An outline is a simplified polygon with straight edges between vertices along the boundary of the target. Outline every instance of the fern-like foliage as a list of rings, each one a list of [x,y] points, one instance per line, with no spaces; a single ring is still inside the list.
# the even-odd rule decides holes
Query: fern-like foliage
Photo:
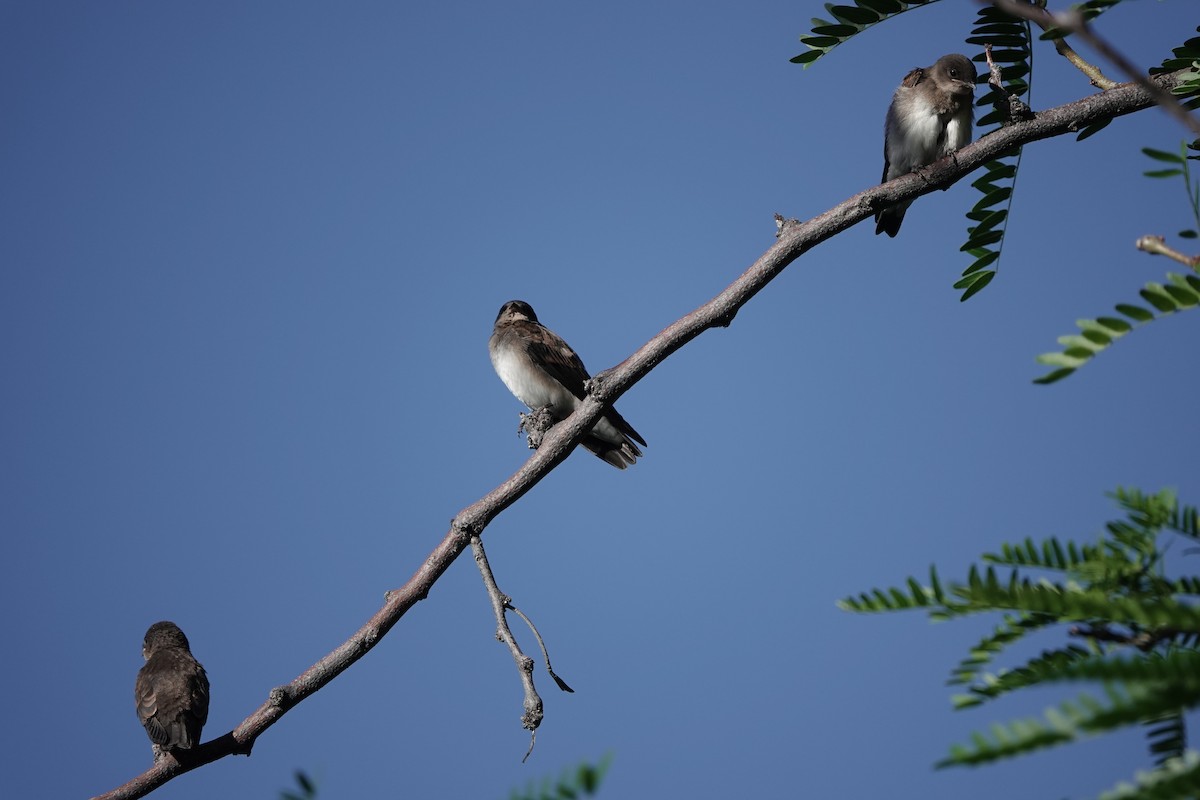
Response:
[[[1182,757],[1186,751],[1186,727],[1183,715],[1177,708],[1159,717],[1148,719],[1143,724],[1146,729],[1149,748],[1157,767],[1172,759]]]
[[[312,777],[302,770],[296,770],[293,775],[297,785],[296,791],[286,790],[280,791],[280,800],[315,800],[318,796],[316,784]]]
[[[1143,153],[1156,161],[1169,163],[1173,166],[1162,169],[1146,171],[1144,175],[1151,178],[1164,178],[1181,177],[1195,224],[1200,228],[1200,181],[1193,181],[1189,161],[1200,159],[1200,155],[1189,155],[1189,151],[1200,151],[1200,140],[1189,145],[1185,142],[1181,142],[1178,154],[1150,148],[1143,148]],[[1181,231],[1177,234],[1182,238],[1195,239],[1200,235],[1195,228]],[[1200,98],[1196,98],[1199,103]]]
[[[1160,313],[1156,315],[1142,306],[1125,303],[1115,305],[1115,310],[1131,321],[1112,316],[1076,320],[1081,333],[1059,337],[1057,341],[1063,346],[1063,350],[1039,355],[1036,362],[1055,368],[1050,372],[1035,379],[1034,384],[1049,384],[1067,377],[1117,340],[1138,326],[1171,313],[1194,308],[1200,304],[1200,276],[1166,273],[1167,283],[1149,282],[1139,292],[1140,296]]]
[[[959,301],[965,301],[986,287],[995,278],[1022,152],[1019,148],[985,165],[985,174],[971,185],[984,195],[966,215],[972,223],[967,229],[967,239],[960,249],[974,259],[953,287],[962,291]],[[971,35],[966,41],[981,48],[991,47],[993,61],[1000,66],[1002,82],[1007,92],[1003,93],[993,87],[976,102],[977,106],[992,109],[977,121],[979,126],[1008,123],[1009,94],[1028,101],[1032,68],[1031,32],[1028,23],[990,6],[983,6],[979,11]],[[986,62],[986,57],[982,54],[973,57],[975,61]],[[987,75],[986,64],[980,71]]]
[[[1165,762],[1157,769],[1138,773],[1135,783],[1126,783],[1100,795],[1099,800],[1192,800],[1200,791],[1200,754],[1189,750],[1182,757]]]
[[[1109,495],[1122,508],[1126,510],[1134,522],[1149,533],[1164,528],[1195,539],[1200,539],[1200,525],[1198,525],[1198,512],[1196,507],[1180,504],[1173,491],[1165,490],[1152,495],[1148,495],[1135,488],[1127,489],[1119,487]]]
[[[1077,545],[1073,542],[1067,542],[1065,546],[1056,538],[1045,539],[1039,547],[1031,537],[1016,545],[1004,543],[999,554],[984,554],[983,559],[990,563],[1018,567],[1034,567],[1045,570],[1067,571],[1080,568],[1084,564],[1095,560],[1100,556],[1099,547],[1092,545]]]
[[[1167,59],[1158,67],[1149,69],[1151,74],[1160,74],[1174,72],[1181,69],[1188,69],[1172,92],[1180,98],[1185,108],[1194,109],[1200,106],[1200,37],[1195,37],[1188,40],[1181,46],[1173,49],[1173,56]],[[1199,26],[1196,32],[1200,32]]]
[[[510,793],[510,800],[574,800],[581,797],[594,796],[598,791],[603,778],[611,763],[611,755],[605,755],[600,761],[594,764],[586,762],[564,771],[557,781],[545,777],[540,783],[531,782],[523,792],[515,789]]]
[[[960,709],[979,705],[1014,691],[1048,681],[1059,675],[1067,665],[1095,657],[1101,651],[1074,645],[1046,651],[1013,669],[1004,669],[992,674],[980,674],[975,676],[968,688],[968,693],[957,695],[951,698],[954,708]]]
[[[906,3],[899,0],[854,0],[854,5],[826,3],[824,7],[833,20],[813,18],[811,32],[800,37],[800,42],[810,49],[792,58],[790,62],[800,64],[806,68],[840,44],[885,19],[895,16],[912,8],[930,4],[938,0],[910,0]]]
[[[992,663],[997,655],[1003,652],[1006,648],[1035,631],[1057,623],[1056,617],[1046,615],[1032,615],[1026,614],[1016,615],[1006,614],[1001,623],[991,633],[970,649],[968,656],[961,661],[947,681],[947,685],[964,685],[977,681],[990,684],[994,682],[992,676],[983,676],[982,670]],[[956,705],[972,705],[983,702],[968,695],[953,699]]]
[[[1133,684],[1123,689],[1113,684],[1104,685],[1105,700],[1100,700],[1088,694],[1079,695],[1074,701],[1064,701],[1046,712],[1043,720],[1028,719],[990,726],[989,735],[976,733],[969,744],[953,745],[948,756],[936,764],[938,768],[953,766],[973,766],[1016,756],[1139,723],[1178,708],[1177,699],[1185,698],[1193,705],[1200,703],[1200,694],[1169,693]]]
[[[995,725],[954,747],[938,767],[984,764],[1124,727],[1143,727],[1156,769],[1115,790],[1114,797],[1164,797],[1200,775],[1189,759],[1184,711],[1200,707],[1200,621],[1200,576],[1166,577],[1161,539],[1167,533],[1200,540],[1196,508],[1181,504],[1169,489],[1151,495],[1134,489],[1117,489],[1111,496],[1125,515],[1106,524],[1098,541],[1081,544],[1056,538],[1005,544],[969,569],[963,581],[943,581],[932,568],[927,583],[909,577],[902,586],[863,592],[839,603],[845,609],[864,613],[922,609],[933,619],[947,619],[988,612],[1004,612],[1000,623],[977,643],[953,670],[948,683],[963,690],[952,699],[956,708],[973,707],[1026,688],[1070,682],[1097,683],[1099,692],[1083,693],[1048,710],[1043,717]],[[1071,639],[1008,668],[995,665],[1015,644],[1068,623]]]

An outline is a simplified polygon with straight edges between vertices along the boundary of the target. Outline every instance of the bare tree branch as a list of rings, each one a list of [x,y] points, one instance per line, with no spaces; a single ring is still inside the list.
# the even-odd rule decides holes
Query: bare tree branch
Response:
[[[805,252],[867,218],[880,208],[948,187],[977,168],[1012,149],[1031,142],[1074,132],[1097,122],[1140,111],[1155,105],[1155,98],[1141,84],[1122,84],[1114,89],[1051,109],[984,137],[925,169],[922,175],[909,174],[855,195],[804,223],[790,219],[782,225],[777,242],[713,299],[671,324],[617,366],[596,376],[590,384],[590,395],[569,418],[548,430],[539,448],[516,473],[479,500],[461,511],[452,521],[446,536],[402,587],[386,593],[384,605],[350,638],[291,682],[272,690],[268,699],[231,732],[202,746],[185,764],[169,756],[124,785],[100,796],[100,800],[129,800],[142,797],[178,775],[231,754],[248,754],[256,739],[296,705],[327,684],[363,656],[419,601],[425,599],[435,582],[491,521],[525,494],[568,456],[604,410],[661,362],[708,329],[728,325],[738,310]],[[1182,71],[1151,79],[1159,89],[1168,90],[1177,83]]]

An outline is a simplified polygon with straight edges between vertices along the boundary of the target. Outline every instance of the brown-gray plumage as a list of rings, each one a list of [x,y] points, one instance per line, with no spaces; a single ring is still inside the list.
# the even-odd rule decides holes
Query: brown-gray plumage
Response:
[[[930,67],[913,69],[905,77],[895,92],[885,120],[885,134],[883,182],[902,176],[936,161],[969,143],[972,136],[974,88],[977,77],[976,68],[965,55],[951,54],[940,58]],[[876,212],[876,234],[885,233],[891,238],[897,234],[911,200]]]
[[[531,409],[548,408],[555,422],[567,418],[586,396],[585,384],[591,378],[581,359],[565,341],[540,323],[530,304],[515,300],[504,304],[498,313],[489,343],[489,354],[496,373],[514,395]],[[623,470],[643,454],[636,444],[646,445],[645,439],[613,408],[609,408],[582,441],[582,445],[612,466]]]
[[[203,667],[191,654],[188,641],[181,629],[172,622],[161,621],[150,626],[144,638],[143,653],[146,662],[138,673],[135,685],[135,698],[138,717],[152,742],[165,750],[193,748],[199,744],[202,727],[207,720],[209,703],[209,683]]]

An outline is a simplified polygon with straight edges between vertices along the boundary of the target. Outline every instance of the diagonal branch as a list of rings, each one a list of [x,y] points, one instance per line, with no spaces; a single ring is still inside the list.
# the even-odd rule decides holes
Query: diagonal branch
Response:
[[[619,365],[595,377],[591,384],[591,394],[570,417],[547,432],[540,447],[516,473],[479,500],[461,511],[452,521],[448,532],[402,588],[386,592],[384,605],[350,638],[291,682],[272,690],[268,699],[231,732],[204,745],[185,765],[170,756],[125,784],[101,796],[96,800],[129,800],[142,797],[178,775],[231,754],[248,754],[256,739],[297,704],[324,686],[365,655],[419,601],[425,599],[436,581],[493,519],[522,497],[568,456],[606,408],[669,356],[710,328],[727,325],[734,314],[803,253],[873,215],[877,209],[948,187],[977,168],[1017,146],[1073,132],[1097,122],[1143,110],[1155,104],[1153,96],[1139,84],[1122,84],[1111,90],[1060,106],[990,134],[925,169],[922,175],[910,174],[860,193],[809,220],[785,222],[776,243],[717,296],[664,329]],[[1175,87],[1183,71],[1152,78],[1160,89]]]

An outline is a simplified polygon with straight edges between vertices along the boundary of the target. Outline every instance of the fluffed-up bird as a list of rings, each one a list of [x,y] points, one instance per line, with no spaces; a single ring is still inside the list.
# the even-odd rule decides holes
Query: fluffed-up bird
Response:
[[[976,68],[965,55],[951,54],[940,58],[930,67],[914,69],[907,74],[895,92],[885,119],[885,133],[883,182],[902,176],[936,161],[969,143],[972,136],[974,89],[977,76]],[[876,234],[886,233],[893,238],[898,232],[911,200],[876,212]]]
[[[540,323],[532,307],[523,301],[515,300],[504,304],[498,313],[488,347],[491,361],[497,374],[512,393],[532,410],[546,407],[556,422],[568,418],[586,396],[585,383],[591,378],[581,359],[563,339]],[[622,470],[633,463],[643,454],[637,445],[646,446],[645,439],[613,408],[609,408],[580,443],[606,462]]]
[[[155,748],[156,761],[164,752],[177,749],[190,750],[199,744],[202,729],[208,717],[210,685],[204,669],[191,653],[188,640],[180,628],[171,621],[160,621],[150,626],[145,635],[143,646],[144,664],[138,673],[135,684],[135,698],[138,717]]]

